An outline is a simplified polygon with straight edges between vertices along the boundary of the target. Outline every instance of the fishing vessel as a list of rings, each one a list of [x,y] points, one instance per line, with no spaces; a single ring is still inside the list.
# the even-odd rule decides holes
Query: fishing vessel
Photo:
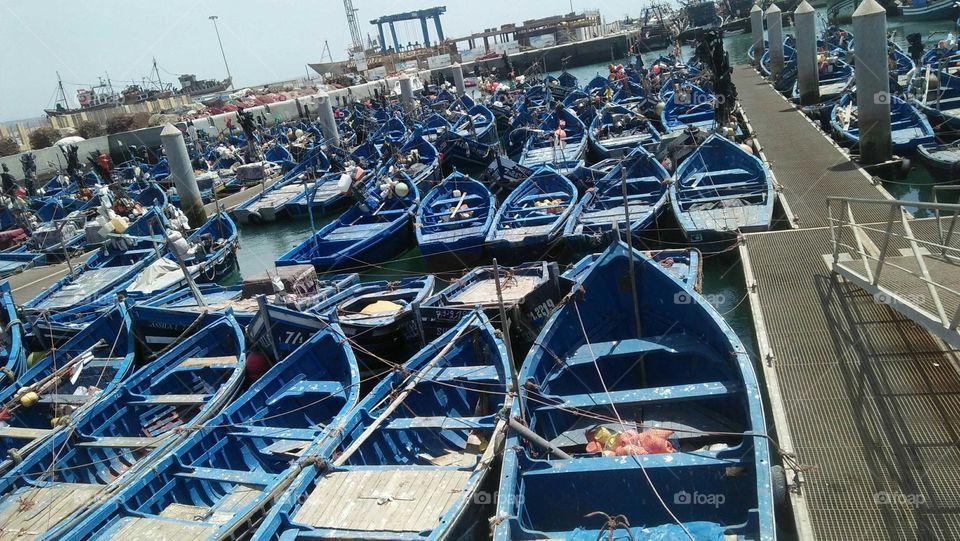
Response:
[[[890,105],[890,124],[892,151],[901,153],[915,150],[920,145],[934,142],[935,133],[927,118],[909,103],[894,95],[889,95]],[[851,92],[843,95],[830,111],[830,124],[835,134],[839,136],[844,143],[855,147],[859,146],[860,136],[858,118],[858,112],[855,94]]]
[[[619,242],[606,250],[574,286],[576,293],[554,313],[520,368],[521,394],[512,404],[512,415],[520,415],[537,441],[512,430],[505,446],[493,540],[533,539],[775,539],[773,479],[771,456],[767,439],[756,435],[767,433],[760,392],[753,364],[739,339],[709,303],[652,260]],[[691,494],[722,494],[724,505],[686,504]],[[691,301],[678,304],[678,296]]]
[[[487,187],[477,180],[455,171],[427,193],[417,211],[414,227],[417,242],[423,255],[434,260],[442,259],[460,263],[476,260],[482,255],[485,239],[492,224],[496,208],[496,200]]]
[[[306,464],[263,521],[251,539],[346,538],[369,539],[454,538],[488,526],[473,513],[478,506],[474,496],[489,474],[502,440],[505,422],[497,416],[504,404],[504,393],[510,376],[506,351],[486,317],[477,311],[415,355],[401,369],[390,372],[343,421],[343,437],[320,444],[317,455],[325,461]]]
[[[670,186],[670,200],[675,215],[685,237],[691,242],[706,242],[728,240],[736,236],[737,232],[764,231],[770,229],[775,199],[774,188],[767,165],[739,145],[717,134],[713,134],[681,163],[675,173],[676,181]]]

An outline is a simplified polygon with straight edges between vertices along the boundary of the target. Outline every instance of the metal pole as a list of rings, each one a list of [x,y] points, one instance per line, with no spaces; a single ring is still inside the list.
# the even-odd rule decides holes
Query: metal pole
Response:
[[[232,78],[227,61],[223,47],[221,38],[219,32],[217,22],[218,16],[213,15],[208,18],[213,21],[214,26],[222,56],[225,66],[228,78],[230,82],[229,88],[232,89],[234,88]]]
[[[642,327],[641,323],[639,302],[636,285],[636,275],[630,223],[629,204],[626,176],[626,168],[621,163],[621,188],[624,204],[624,212],[626,223],[625,230],[627,249],[628,247],[628,268],[635,321],[635,331],[637,340],[642,337]],[[645,383],[647,379],[646,372],[645,361],[640,365],[641,371],[641,381]]]
[[[499,266],[495,257],[492,262],[497,296],[501,321],[501,329],[506,347],[510,368],[513,388],[516,395],[520,417],[523,418],[522,404],[520,400],[519,393],[520,388],[517,370],[514,360],[512,346],[510,328],[503,300],[499,272]]]

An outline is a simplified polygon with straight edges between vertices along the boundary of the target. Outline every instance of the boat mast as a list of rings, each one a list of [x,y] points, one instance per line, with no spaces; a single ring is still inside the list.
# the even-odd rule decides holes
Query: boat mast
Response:
[[[62,78],[57,70],[58,86],[58,92],[60,97],[57,101],[57,103],[62,103],[64,108],[67,109],[69,108],[69,103],[68,103],[64,88]]]

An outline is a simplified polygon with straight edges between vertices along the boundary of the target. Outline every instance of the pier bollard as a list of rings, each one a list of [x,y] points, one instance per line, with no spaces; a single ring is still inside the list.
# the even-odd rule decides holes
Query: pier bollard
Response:
[[[859,142],[861,161],[865,164],[875,164],[889,160],[892,154],[891,141],[891,112],[889,86],[886,15],[885,9],[875,0],[864,0],[855,11],[853,15],[853,30],[856,37],[855,62],[855,77],[857,96]]]
[[[455,86],[458,94],[465,94],[466,90],[462,68],[462,66],[458,63],[454,63],[451,67]]]
[[[201,226],[206,222],[207,218],[189,154],[186,147],[183,135],[180,130],[168,122],[161,131],[161,143],[165,151],[168,161],[169,170],[181,202],[181,208],[188,219],[191,228],[196,228]]]
[[[333,101],[329,95],[322,91],[317,94],[318,100],[318,119],[321,125],[321,129],[327,143],[334,146],[340,146],[340,139],[336,120],[333,108]]]
[[[751,47],[754,52],[754,57],[753,64],[758,66],[765,49],[763,41],[764,28],[763,21],[763,10],[758,4],[754,4],[750,12],[752,43]]]
[[[399,79],[401,101],[408,114],[412,109],[414,100],[413,93],[412,80],[406,74],[402,74]]]
[[[794,22],[796,38],[797,71],[798,85],[801,105],[811,105],[819,102],[819,92],[817,58],[815,10],[807,1],[803,0],[794,12]]]
[[[766,18],[768,33],[768,45],[770,52],[770,67],[771,77],[775,78],[784,67],[784,55],[782,25],[782,14],[780,9],[776,4],[772,4],[766,12]]]

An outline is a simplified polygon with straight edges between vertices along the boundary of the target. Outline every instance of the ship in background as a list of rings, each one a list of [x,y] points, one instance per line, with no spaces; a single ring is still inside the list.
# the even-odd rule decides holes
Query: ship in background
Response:
[[[56,107],[43,110],[49,116],[59,116],[100,110],[125,105],[131,105],[152,100],[168,98],[177,95],[192,97],[217,93],[229,89],[233,81],[229,78],[223,80],[199,79],[193,74],[183,74],[178,77],[181,89],[174,89],[172,84],[162,82],[155,58],[150,75],[140,84],[130,84],[119,92],[115,91],[109,77],[98,77],[99,83],[88,88],[81,88],[76,91],[77,107],[72,107],[67,98],[63,81],[57,72],[58,82]]]

